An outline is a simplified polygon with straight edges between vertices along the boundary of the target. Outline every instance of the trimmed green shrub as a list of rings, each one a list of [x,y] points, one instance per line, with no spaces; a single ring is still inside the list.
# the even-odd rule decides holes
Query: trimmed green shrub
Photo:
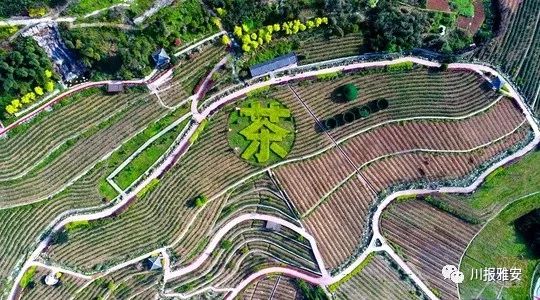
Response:
[[[345,85],[340,88],[341,92],[341,93],[346,101],[350,102],[355,100],[356,99],[358,95],[358,91],[357,87],[353,84],[350,83]]]
[[[358,109],[359,115],[363,118],[365,118],[369,116],[370,115],[370,111],[368,106],[364,106]]]
[[[354,113],[349,111],[347,111],[341,116],[343,116],[343,120],[347,123],[351,123],[355,121],[356,118]]]
[[[329,130],[333,129],[337,126],[337,122],[334,118],[330,118],[326,120],[324,126],[325,124],[325,127]]]
[[[379,99],[377,102],[377,108],[378,106],[379,110],[383,110],[388,108],[389,104],[387,100],[385,99]]]

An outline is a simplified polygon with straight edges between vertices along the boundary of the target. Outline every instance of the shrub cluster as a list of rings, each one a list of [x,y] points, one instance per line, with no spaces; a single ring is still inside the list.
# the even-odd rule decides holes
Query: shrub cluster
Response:
[[[384,99],[380,99],[371,101],[362,106],[352,108],[344,112],[334,116],[322,121],[323,126],[322,131],[328,131],[347,124],[352,123],[357,120],[368,118],[370,115],[386,109],[387,109],[389,105],[388,100]]]

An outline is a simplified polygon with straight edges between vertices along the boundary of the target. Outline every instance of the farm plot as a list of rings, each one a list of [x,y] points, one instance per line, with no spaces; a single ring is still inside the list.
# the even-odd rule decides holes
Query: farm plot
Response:
[[[392,203],[383,213],[381,224],[382,234],[388,239],[395,250],[421,279],[443,299],[458,299],[457,286],[445,280],[440,274],[442,267],[448,264],[458,265],[461,255],[474,234],[480,229],[480,225],[474,225],[467,223],[440,210],[421,200],[409,200]]]
[[[472,195],[434,194],[425,198],[428,202],[465,220],[470,220],[476,223],[481,223],[485,221],[495,213],[499,212],[504,206],[512,201],[528,195],[537,193],[540,189],[540,185],[534,178],[540,175],[540,168],[537,167],[540,161],[540,152],[535,151],[516,162],[498,169],[488,176],[482,185]]]
[[[243,214],[252,213],[257,213],[276,216],[282,218],[299,226],[300,224],[284,199],[281,192],[266,174],[261,177],[245,183],[226,195],[224,201],[219,200],[211,203],[202,211],[202,215],[197,217],[194,223],[190,228],[202,228],[197,230],[197,234],[189,234],[184,239],[180,240],[177,246],[173,248],[174,252],[179,259],[175,266],[188,264],[197,256],[201,254],[204,249],[215,232],[229,221]]]
[[[129,95],[109,96],[103,95],[99,89],[93,89],[69,97],[54,106],[52,112],[43,112],[27,124],[23,124],[8,133],[8,138],[0,139],[0,180],[5,181],[28,172],[34,168],[45,165],[59,152],[68,147],[78,137],[90,128],[104,121],[116,113],[120,109],[126,106],[130,99]],[[58,149],[57,151],[49,152],[53,149]]]
[[[261,221],[247,221],[240,224],[224,236],[220,244],[220,249],[214,250],[213,254],[194,272],[187,274],[168,282],[167,286],[178,292],[187,292],[205,287],[209,284],[225,287],[232,287],[229,282],[232,278],[238,278],[237,273],[249,273],[257,270],[260,266],[254,265],[247,269],[240,268],[242,261],[250,258],[252,253],[258,253],[277,264],[287,264],[313,274],[318,271],[314,260],[309,242],[303,239],[296,233],[284,227],[272,229],[266,229],[267,222]]]
[[[213,45],[204,49],[199,53],[190,54],[188,58],[182,59],[179,65],[176,66],[173,75],[173,80],[167,83],[159,93],[160,97],[165,104],[169,106],[173,106],[178,104],[185,100],[194,93],[194,90],[198,83],[201,82],[217,63],[227,54],[223,46]]]
[[[285,191],[293,201],[300,214],[303,215],[314,205],[328,192],[335,186],[347,178],[355,169],[343,156],[337,149],[333,148],[312,159],[287,164],[274,170],[274,174]]]
[[[431,181],[461,179],[485,162],[524,140],[528,132],[528,126],[523,124],[523,117],[509,99],[503,99],[485,112],[460,121],[448,122],[415,122],[384,126],[354,137],[347,141],[341,146],[344,151],[359,168],[371,160],[386,155],[399,154],[373,163],[374,169],[369,165],[362,172],[379,193],[392,185],[409,183],[419,180],[426,182]],[[318,165],[309,160],[295,164],[307,169],[301,172],[287,174],[285,178],[279,177],[285,189],[301,212],[307,227],[318,240],[322,254],[330,268],[337,268],[370,238],[365,227],[368,215],[376,197],[358,177],[354,176],[354,169],[342,172],[314,185],[326,188],[318,192],[314,187],[305,192],[301,189],[320,178],[310,179],[310,175],[327,165]],[[411,150],[418,149],[451,150],[464,150],[477,148],[478,150],[468,153],[442,153],[435,151],[435,155]],[[280,170],[290,170],[294,163],[276,170],[276,174],[281,175]],[[376,166],[380,164],[387,170],[383,171]],[[455,166],[457,170],[448,170],[448,166]],[[483,146],[495,140],[492,146]],[[394,143],[387,143],[389,137]],[[473,128],[479,128],[475,133]],[[389,172],[393,174],[387,178]],[[296,185],[297,181],[303,184]]]
[[[467,71],[451,71],[443,72],[430,70],[417,66],[414,70],[407,72],[389,72],[382,69],[373,69],[344,75],[335,80],[315,82],[309,85],[300,85],[294,88],[301,98],[320,120],[324,120],[374,100],[385,99],[389,102],[388,109],[368,116],[368,117],[329,131],[334,138],[339,140],[359,130],[385,121],[422,116],[462,116],[485,107],[499,97],[478,74]],[[334,96],[337,88],[348,83],[354,84],[358,89],[358,97],[355,101],[344,103],[337,101]]]
[[[21,259],[31,251],[35,246],[40,235],[46,230],[46,226],[57,216],[70,210],[91,207],[101,205],[101,198],[97,189],[97,183],[100,177],[105,175],[104,168],[98,166],[73,184],[62,193],[52,198],[50,202],[44,202],[8,209],[0,210],[0,222],[7,225],[0,227],[0,256],[4,258],[0,262],[0,292],[3,292],[10,287],[8,277],[14,272],[17,265],[22,263]]]
[[[69,243],[53,249],[53,257],[63,262],[67,262],[91,269],[98,264],[102,265],[122,261],[127,257],[132,257],[158,248],[163,245],[172,243],[181,233],[198,210],[193,203],[193,199],[201,195],[211,199],[241,177],[254,171],[254,167],[238,159],[228,146],[226,134],[227,130],[226,123],[228,112],[224,112],[212,119],[197,141],[172,169],[167,172],[155,189],[144,197],[133,202],[129,208],[116,218],[107,220],[103,225],[78,232],[71,237]],[[198,234],[196,230],[189,234]],[[155,232],[161,232],[158,236]]]
[[[424,184],[437,185],[464,185],[474,177],[473,171],[477,174],[487,166],[492,160],[502,156],[506,156],[513,147],[520,146],[527,141],[530,133],[528,129],[522,129],[489,146],[477,150],[473,152],[468,152],[463,154],[455,153],[427,153],[423,152],[403,154],[379,160],[365,167],[362,171],[365,177],[374,187],[377,192],[387,191],[389,187],[413,185],[420,186]]]
[[[89,281],[67,274],[60,274],[59,281],[55,286],[47,286],[44,281],[46,276],[50,274],[50,270],[44,268],[38,267],[33,277],[33,283],[31,288],[27,286],[23,291],[20,299],[27,300],[58,299],[69,299],[76,291],[84,286]]]
[[[383,254],[377,254],[370,256],[356,269],[352,272],[352,276],[338,286],[334,293],[334,298],[340,300],[353,299],[422,299],[420,292],[397,271],[399,266]]]
[[[362,245],[365,240],[370,237],[366,234],[368,218],[368,213],[376,198],[374,194],[366,187],[358,177],[354,176],[332,193],[317,206],[304,220],[307,229],[314,236],[327,268],[332,269],[336,268],[348,261],[354,254],[358,247]]]
[[[78,175],[83,173],[95,163],[114,150],[120,144],[140,130],[152,120],[163,114],[164,110],[157,104],[144,99],[139,99],[131,105],[97,126],[71,147],[52,161],[47,167],[28,174],[21,178],[0,183],[1,205],[5,207],[30,203],[44,199],[59,191]]]
[[[295,300],[300,298],[295,284],[291,278],[283,276],[266,276],[259,278],[253,282],[241,292],[239,298],[245,300],[267,300],[271,299],[290,300]]]
[[[106,298],[110,297],[114,299],[126,299],[144,292],[157,284],[162,275],[161,270],[149,270],[148,266],[145,266],[146,259],[144,261],[134,264],[95,279],[89,284],[82,289],[78,290],[76,294],[71,296],[75,299],[93,299]]]
[[[307,41],[303,41],[295,52],[296,52],[300,59],[300,64],[306,64],[338,58],[359,55],[363,47],[363,39],[361,35],[357,34],[351,34],[344,37],[332,37],[330,38],[320,37]]]
[[[526,0],[522,1],[503,1],[502,6],[502,13],[499,35],[483,47],[476,53],[475,58],[485,61],[500,67],[503,71],[510,75],[514,80],[523,90],[526,97],[531,104],[534,100],[537,93],[540,80],[540,44],[539,40],[540,32],[540,3],[535,0]],[[538,104],[535,108],[538,113]]]
[[[515,104],[513,99],[503,98],[486,110],[461,120],[441,120],[431,119],[394,123],[376,128],[354,137],[344,142],[341,147],[348,157],[359,167],[368,162],[384,155],[414,150],[427,149],[442,151],[466,151],[470,149],[474,149],[498,140],[512,133],[520,128],[525,129],[529,128],[524,115]],[[388,140],[393,141],[388,144]]]

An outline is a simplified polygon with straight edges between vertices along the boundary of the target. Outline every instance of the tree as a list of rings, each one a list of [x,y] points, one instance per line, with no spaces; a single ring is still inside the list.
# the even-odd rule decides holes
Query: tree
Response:
[[[225,34],[224,34],[221,39],[222,44],[226,45],[230,45],[231,41],[229,37]]]
[[[399,52],[409,50],[422,45],[422,33],[425,32],[430,25],[426,13],[416,10],[404,12],[399,7],[392,4],[391,1],[385,1],[378,4],[376,8],[372,9],[367,28],[369,30],[368,35],[369,46],[372,50],[379,51]]]
[[[38,86],[34,88],[35,93],[39,96],[42,96],[44,93],[43,89],[40,87]]]
[[[522,236],[525,243],[531,252],[536,258],[540,257],[540,209],[536,209],[522,216],[515,221],[514,224],[516,231]]]
[[[221,240],[220,247],[221,249],[228,250],[232,247],[233,243],[229,240],[223,240],[222,242]]]
[[[54,232],[51,237],[51,243],[54,245],[59,245],[64,244],[68,242],[69,238],[67,231],[63,230],[59,230],[61,231]]]
[[[54,82],[52,81],[47,81],[45,85],[45,88],[47,92],[52,92],[54,89]]]
[[[369,116],[370,112],[369,107],[365,106],[364,106],[359,109],[359,115],[363,118],[365,118]]]
[[[11,115],[14,115],[18,110],[17,108],[10,104],[11,105],[7,105],[6,108],[5,107],[7,113]]]
[[[349,102],[353,101],[357,98],[358,94],[358,90],[356,86],[353,84],[350,83],[345,85],[340,88],[340,93],[347,102]]]
[[[199,195],[193,202],[195,207],[198,208],[202,207],[207,201],[208,200],[206,196],[203,195]]]

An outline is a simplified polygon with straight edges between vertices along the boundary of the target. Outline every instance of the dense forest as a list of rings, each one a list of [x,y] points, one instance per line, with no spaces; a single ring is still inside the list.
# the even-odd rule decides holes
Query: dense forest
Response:
[[[65,4],[66,0],[16,0],[14,1],[4,0],[0,2],[0,18],[7,18],[13,16],[27,15],[31,14],[32,9],[42,9],[53,8]]]
[[[37,44],[32,38],[18,38],[6,49],[0,48],[0,85],[2,89],[0,96],[0,115],[4,114],[5,107],[14,99],[33,91],[36,86],[44,87],[48,79],[46,72],[53,69],[52,64],[46,54]]]
[[[66,26],[62,26],[60,31],[68,47],[78,53],[84,65],[91,71],[90,77],[95,80],[108,78],[121,79],[139,78],[149,74],[155,64],[151,57],[152,53],[161,48],[165,48],[171,56],[175,48],[183,43],[210,33],[217,30],[215,25],[198,0],[186,0],[161,10],[142,26],[133,30],[124,30],[116,28],[92,28],[70,29]]]

